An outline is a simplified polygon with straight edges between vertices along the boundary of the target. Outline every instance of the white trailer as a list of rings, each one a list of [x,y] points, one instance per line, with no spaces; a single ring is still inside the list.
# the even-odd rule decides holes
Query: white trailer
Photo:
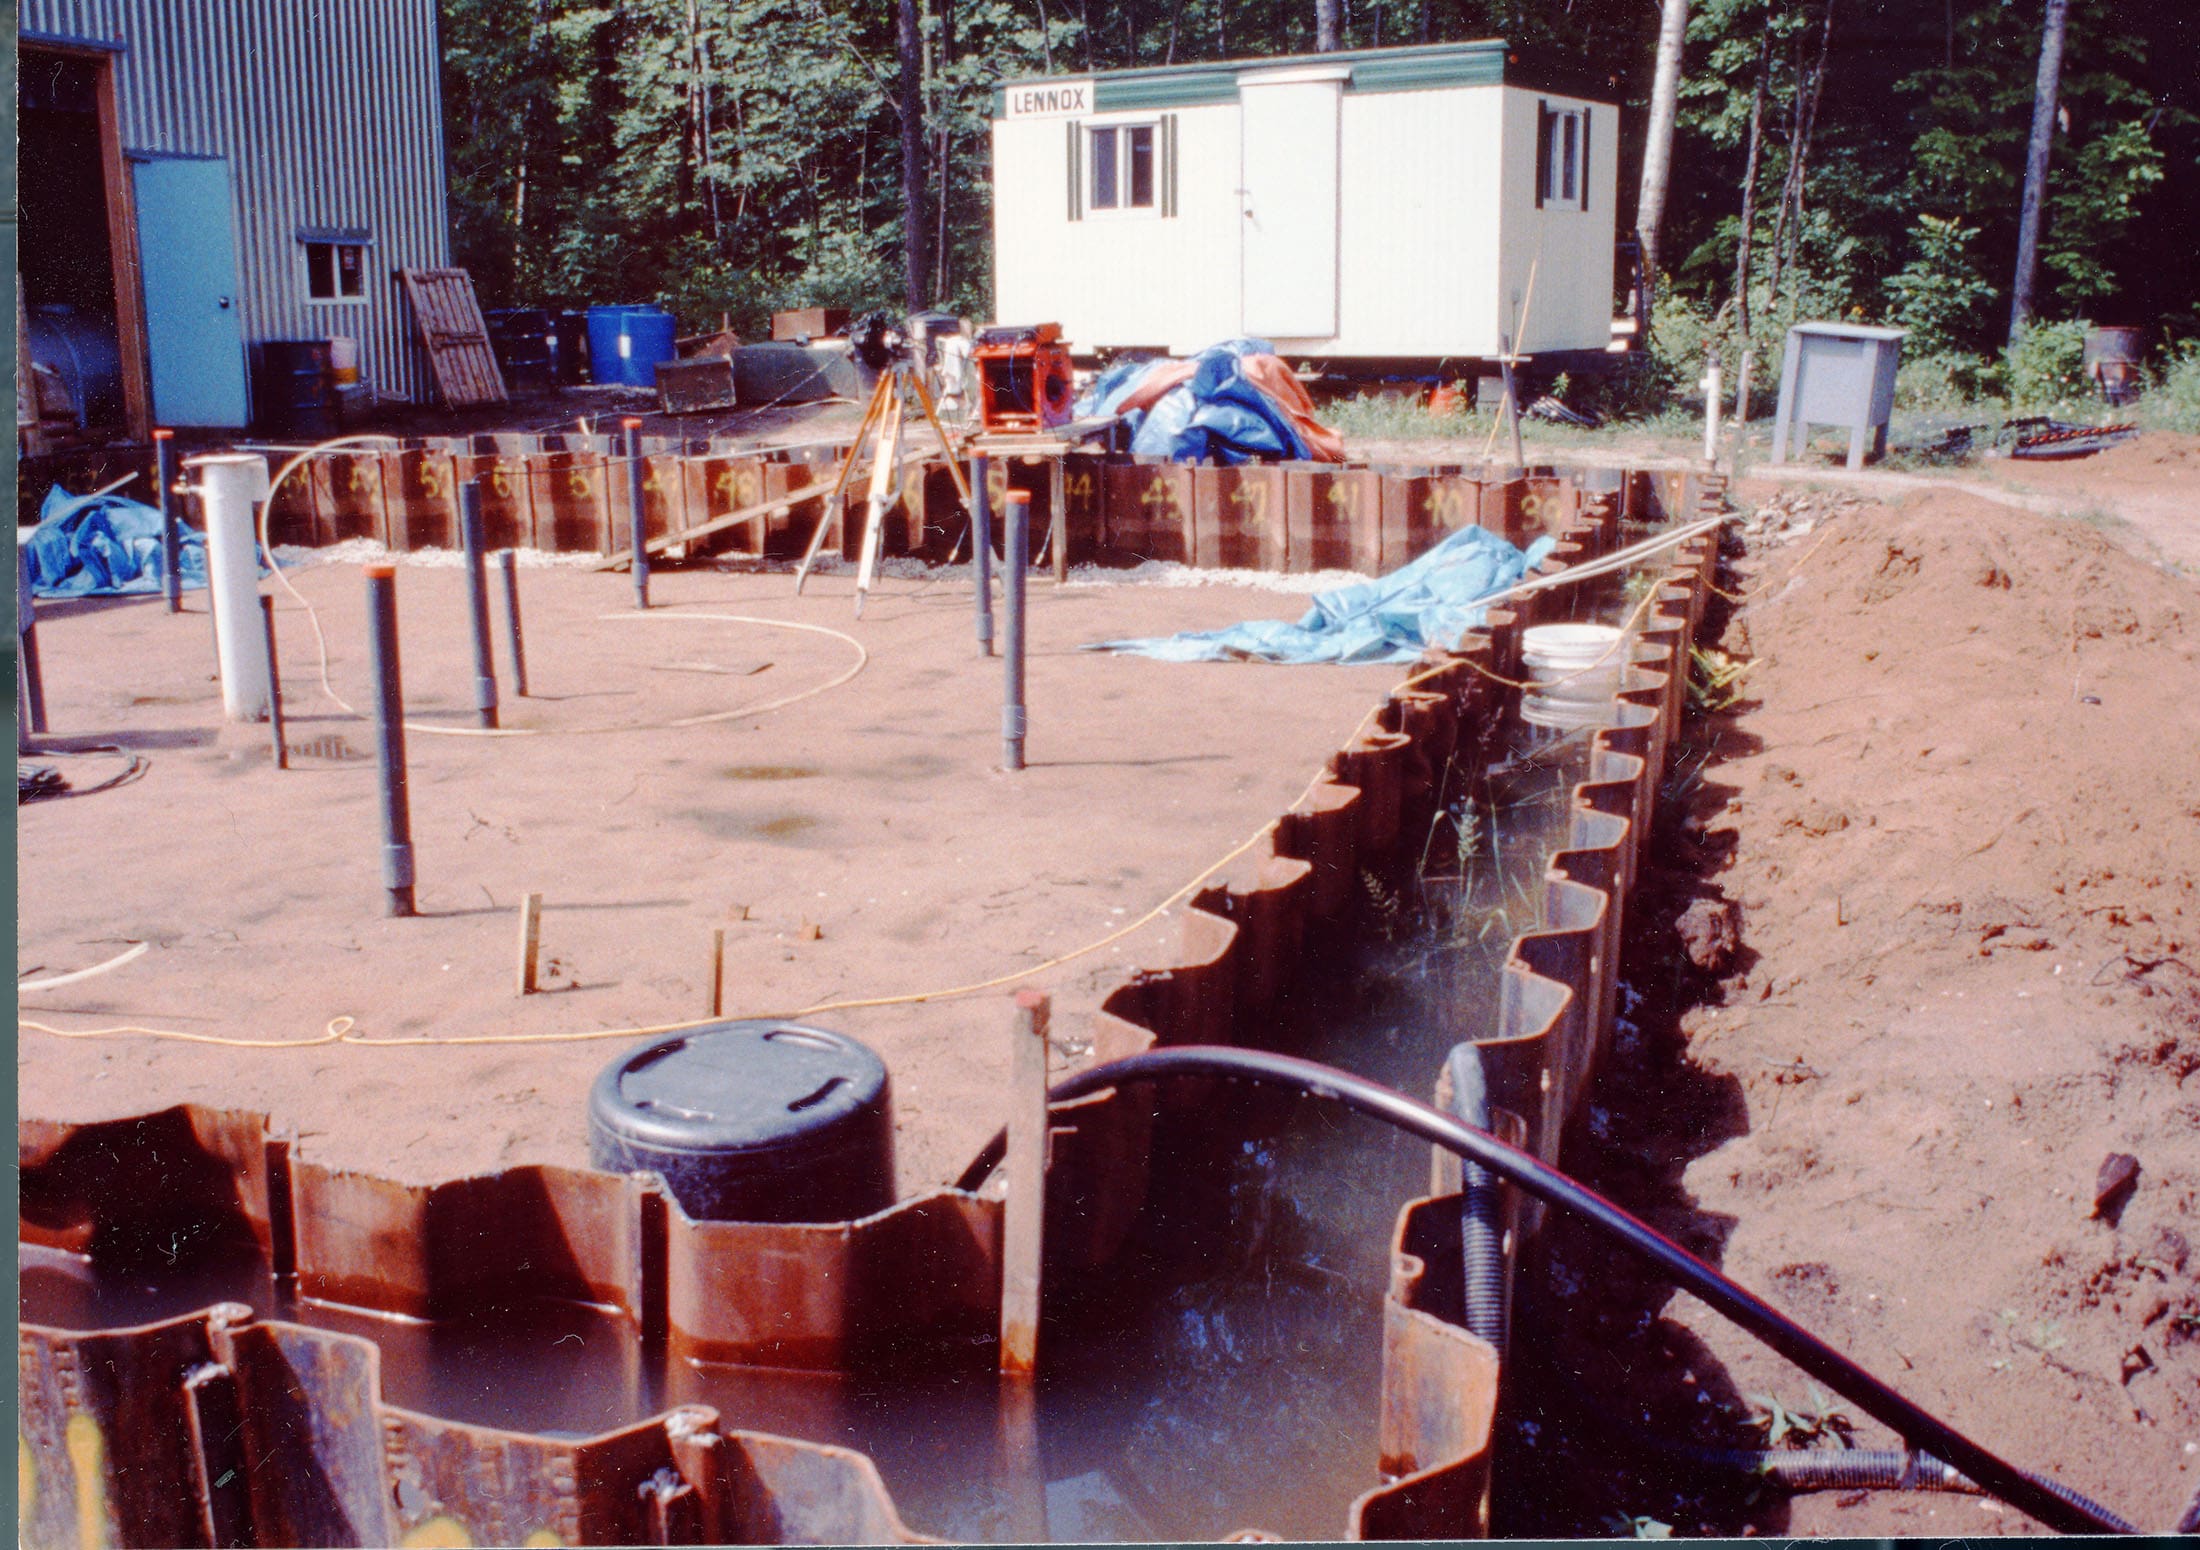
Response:
[[[1617,108],[1525,84],[1500,40],[1107,72],[1004,83],[993,109],[995,316],[1005,323],[1058,321],[1078,354],[1139,347],[1186,353],[1235,335],[1265,338],[1289,356],[1339,362],[1485,362],[1509,350],[1537,357],[1539,373],[1604,358],[1612,342]]]

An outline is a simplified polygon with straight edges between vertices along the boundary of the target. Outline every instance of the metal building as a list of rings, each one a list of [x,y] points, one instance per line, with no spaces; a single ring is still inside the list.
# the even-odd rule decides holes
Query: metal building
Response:
[[[1533,352],[1548,371],[1603,357],[1612,343],[1618,112],[1519,67],[1501,40],[1186,65],[1008,82],[996,94],[993,117],[996,314],[1006,321],[1058,320],[1078,352],[1143,346],[1184,353],[1241,333],[1270,340],[1291,355],[1346,361],[1470,361],[1510,350]]]
[[[381,394],[421,399],[430,381],[395,271],[449,263],[436,0],[19,0],[19,322],[39,359],[57,359],[88,429],[142,436],[150,425],[238,427],[254,417],[254,360],[267,340],[353,340],[361,378]]]

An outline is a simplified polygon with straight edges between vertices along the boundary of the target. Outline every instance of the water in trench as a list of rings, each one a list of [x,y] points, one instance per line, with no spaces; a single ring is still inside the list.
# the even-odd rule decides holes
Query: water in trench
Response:
[[[220,1261],[140,1276],[94,1272],[77,1257],[22,1248],[21,1318],[66,1328],[109,1328],[189,1313],[220,1299],[378,1343],[387,1401],[455,1421],[581,1436],[632,1423],[679,1402],[717,1406],[726,1425],[851,1446],[874,1458],[905,1520],[917,1530],[964,1541],[1210,1539],[1243,1527],[1314,1540],[1343,1537],[1351,1500],[1379,1483],[1376,1426],[1387,1244],[1400,1203],[1427,1190],[1429,1149],[1336,1108],[1272,1094],[1226,1094],[1180,1115],[1158,1135],[1151,1203],[1120,1262],[1084,1286],[1051,1286],[1040,1383],[1027,1411],[1003,1403],[986,1344],[917,1376],[811,1377],[650,1361],[630,1325],[601,1311],[549,1302],[492,1305],[430,1326],[294,1300],[256,1262]],[[1368,932],[1289,1005],[1273,1044],[1425,1096],[1451,1044],[1485,1033],[1496,1004],[1496,974],[1513,935],[1536,924],[1544,862],[1564,837],[1568,794],[1585,770],[1586,734],[1526,729],[1512,757],[1422,836],[1422,884],[1362,877]]]

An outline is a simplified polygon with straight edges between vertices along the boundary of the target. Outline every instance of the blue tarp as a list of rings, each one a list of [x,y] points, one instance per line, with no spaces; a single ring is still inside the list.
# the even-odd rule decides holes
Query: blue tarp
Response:
[[[115,494],[75,497],[56,485],[43,500],[40,522],[22,546],[35,597],[53,598],[147,594],[162,591],[161,517],[156,508]],[[182,588],[200,588],[206,584],[204,536],[186,524],[179,524],[179,569]]]
[[[1098,643],[1086,649],[1124,651],[1169,661],[1257,660],[1280,663],[1390,663],[1414,661],[1428,646],[1455,647],[1465,632],[1483,626],[1486,610],[1479,601],[1515,584],[1551,551],[1555,540],[1543,536],[1524,552],[1489,530],[1468,527],[1452,533],[1426,553],[1386,577],[1317,594],[1309,611],[1297,624],[1259,619],[1224,629],[1165,637]]]
[[[1236,465],[1257,458],[1311,459],[1311,451],[1287,415],[1241,371],[1243,356],[1274,354],[1272,344],[1242,337],[1213,346],[1193,358],[1197,367],[1189,380],[1171,389],[1148,410],[1133,410],[1126,418],[1132,429],[1132,453],[1189,462],[1210,461]],[[1078,418],[1108,415],[1137,388],[1151,370],[1173,362],[1150,360],[1119,363],[1101,374],[1074,407]]]

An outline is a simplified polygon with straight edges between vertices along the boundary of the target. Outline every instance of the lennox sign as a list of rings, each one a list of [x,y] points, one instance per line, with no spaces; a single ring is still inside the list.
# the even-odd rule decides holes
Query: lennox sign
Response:
[[[1091,80],[1014,85],[1005,88],[1006,116],[1011,119],[1085,116],[1092,112],[1093,89]]]

